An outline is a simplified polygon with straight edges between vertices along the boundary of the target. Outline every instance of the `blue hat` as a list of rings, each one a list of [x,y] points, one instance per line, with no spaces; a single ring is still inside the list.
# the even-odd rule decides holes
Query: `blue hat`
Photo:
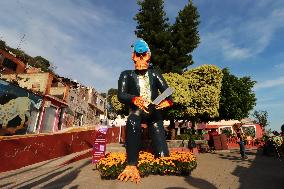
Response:
[[[148,44],[143,40],[142,39],[137,41],[136,41],[134,45],[134,52],[141,53],[147,52],[150,51]]]

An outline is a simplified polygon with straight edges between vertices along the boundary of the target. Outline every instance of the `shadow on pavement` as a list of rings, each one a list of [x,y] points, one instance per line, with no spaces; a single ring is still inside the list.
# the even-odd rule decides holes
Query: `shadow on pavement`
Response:
[[[190,185],[196,188],[201,189],[216,189],[218,188],[209,182],[203,179],[197,178],[190,176],[186,176],[188,177],[184,177],[184,180]],[[168,187],[164,189],[187,189],[188,187],[184,188],[186,187]]]
[[[216,189],[218,188],[209,182],[203,179],[197,178],[195,178],[191,176],[187,177],[186,176],[185,180],[188,184],[197,188],[202,189]]]
[[[284,166],[282,166],[280,161],[275,157],[268,157],[263,155],[261,149],[257,150],[248,151],[245,153],[249,156],[255,156],[255,159],[243,160],[241,158],[237,151],[237,153],[229,154],[223,155],[225,154],[219,154],[220,158],[241,163],[242,162],[247,162],[251,165],[249,167],[245,167],[238,164],[232,174],[238,177],[240,185],[239,189],[248,189],[255,188],[259,189],[276,188],[284,188]]]
[[[0,177],[0,181],[1,180],[11,177],[27,172],[34,170],[49,164],[53,162],[58,160],[58,158],[54,158],[54,159],[46,161],[46,162],[37,166],[35,166],[29,169],[25,169],[25,170],[10,174],[6,176]]]
[[[36,177],[23,182],[16,184],[18,185],[13,185],[14,189],[15,188],[21,185],[22,185],[24,186],[19,187],[21,188],[27,188],[27,189],[37,186],[42,183],[46,182],[59,175],[70,169],[72,168],[68,168],[66,169],[52,173],[51,174],[47,173],[43,174],[44,175],[48,174],[48,175],[40,179],[30,183],[29,182],[37,178],[43,176],[41,175]],[[29,184],[24,185],[22,184],[24,184],[27,183]]]
[[[48,183],[41,187],[42,188],[62,188],[67,185],[68,185],[75,180],[83,168],[91,163],[91,160],[85,162],[81,165],[77,167],[68,167],[63,169],[58,167],[57,168],[45,173],[43,173],[32,178],[18,183],[15,184],[17,185],[13,185],[14,182],[6,183],[1,185],[0,188],[14,188],[29,189],[35,187],[44,183]],[[75,186],[69,187],[74,189],[78,188],[78,185]],[[54,180],[55,177],[60,177],[58,178]]]
[[[262,154],[262,150],[259,150],[255,152],[256,157],[255,158],[252,162],[250,167],[248,168],[240,166],[237,166],[237,167],[232,174],[238,176],[239,178],[240,185],[240,189],[253,188],[261,189],[274,188],[284,188],[284,168],[281,164],[281,162],[275,157],[269,157],[265,156]]]
[[[68,185],[78,177],[79,173],[80,173],[82,168],[90,164],[91,163],[91,159],[90,161],[87,161],[80,166],[69,173],[64,175],[61,177],[43,186],[45,187],[42,187],[46,189],[49,188],[62,188],[67,185]],[[75,189],[79,187],[77,186],[73,186],[70,188],[74,188]]]
[[[0,185],[0,188],[3,188],[8,187],[8,186],[13,184],[15,182],[9,182],[11,183],[7,183]]]
[[[241,160],[243,159],[239,156],[235,155],[228,155],[230,154],[224,156],[220,156],[221,159],[227,159],[232,161],[233,162],[243,162],[244,160]],[[254,160],[247,159],[249,160],[245,160],[246,161],[251,162]]]

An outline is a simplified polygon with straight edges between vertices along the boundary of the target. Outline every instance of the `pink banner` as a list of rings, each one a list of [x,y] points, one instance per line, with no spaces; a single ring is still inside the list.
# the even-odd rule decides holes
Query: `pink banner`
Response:
[[[107,128],[100,128],[98,131],[96,138],[93,145],[93,154],[92,163],[98,163],[100,159],[104,157],[105,156],[106,148],[106,138]]]

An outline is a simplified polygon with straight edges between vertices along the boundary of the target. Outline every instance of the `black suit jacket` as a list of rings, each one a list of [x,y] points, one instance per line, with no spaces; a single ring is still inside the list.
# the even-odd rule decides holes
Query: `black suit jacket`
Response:
[[[131,109],[136,109],[137,107],[133,104],[132,103],[132,99],[137,96],[140,96],[140,89],[138,76],[135,70],[127,70],[122,72],[119,78],[118,85],[118,98],[120,102],[130,106]],[[160,90],[160,94],[168,88],[168,86],[165,80],[161,74],[157,71],[153,69],[148,69],[148,73],[150,85],[151,95],[151,99],[152,101],[158,97]],[[166,98],[172,100],[171,97]]]

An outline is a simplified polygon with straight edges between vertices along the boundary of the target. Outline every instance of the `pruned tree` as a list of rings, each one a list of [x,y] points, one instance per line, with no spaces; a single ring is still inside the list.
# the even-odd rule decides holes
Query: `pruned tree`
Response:
[[[219,114],[218,110],[219,108],[220,93],[221,89],[222,74],[221,70],[217,67],[212,65],[204,65],[185,72],[184,74],[176,74],[172,73],[164,74],[165,78],[171,87],[173,87],[175,91],[173,95],[174,101],[178,108],[174,107],[168,111],[167,115],[171,118],[172,117],[181,118],[189,120],[193,122],[200,121],[205,121],[212,118],[217,117]]]

